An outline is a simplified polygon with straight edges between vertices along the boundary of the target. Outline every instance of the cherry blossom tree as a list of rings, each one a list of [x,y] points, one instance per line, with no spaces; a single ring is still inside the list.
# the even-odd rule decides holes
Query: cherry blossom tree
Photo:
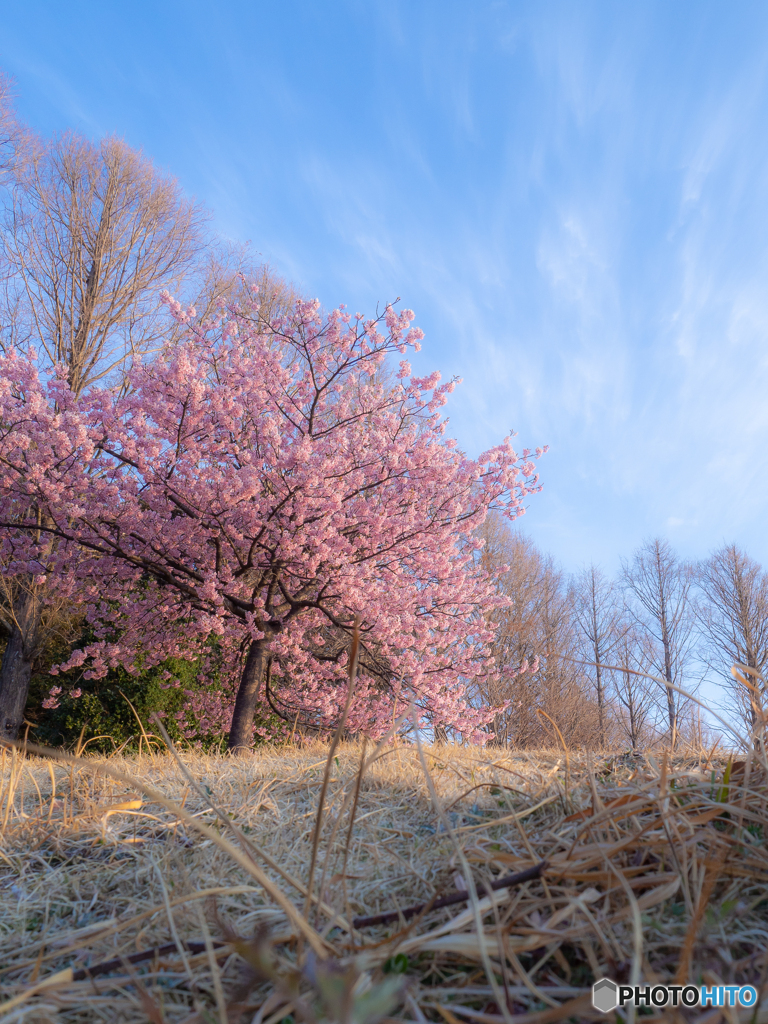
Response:
[[[440,384],[439,373],[417,378],[404,358],[394,376],[379,372],[389,358],[420,347],[421,331],[411,326],[413,313],[389,307],[375,320],[351,315],[342,307],[324,316],[317,302],[297,302],[293,313],[270,321],[261,314],[257,295],[202,322],[167,297],[177,322],[189,325],[185,339],[131,370],[127,389],[95,384],[76,395],[63,372],[54,378],[38,374],[34,360],[11,351],[0,365],[0,539],[5,557],[64,593],[76,585],[97,641],[75,652],[63,668],[83,665],[86,677],[102,675],[113,665],[139,670],[171,656],[196,657],[215,646],[236,680],[228,729],[231,750],[250,748],[255,713],[268,702],[288,719],[293,713],[320,728],[333,726],[346,699],[345,644],[337,642],[359,621],[364,655],[348,722],[350,728],[380,734],[412,700],[429,721],[474,737],[496,710],[471,708],[466,685],[492,672],[490,608],[505,600],[474,554],[481,542],[474,535],[491,509],[512,520],[523,511],[522,500],[539,486],[531,451],[518,456],[509,437],[473,461],[448,436],[441,410],[456,381]]]

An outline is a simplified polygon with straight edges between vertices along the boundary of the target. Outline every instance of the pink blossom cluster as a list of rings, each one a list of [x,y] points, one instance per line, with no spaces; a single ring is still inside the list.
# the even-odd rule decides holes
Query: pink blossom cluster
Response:
[[[417,378],[404,359],[393,383],[377,372],[388,359],[419,348],[423,332],[411,326],[414,314],[388,307],[377,320],[350,315],[342,307],[324,316],[318,302],[298,302],[293,315],[265,324],[255,295],[237,308],[220,308],[206,323],[165,297],[187,335],[150,362],[138,363],[122,389],[94,386],[76,399],[62,374],[44,381],[32,360],[14,351],[0,359],[0,551],[11,571],[44,573],[51,586],[81,602],[97,638],[58,668],[84,667],[84,678],[100,677],[118,664],[134,672],[173,657],[202,657],[215,636],[224,666],[225,686],[188,694],[185,730],[227,731],[245,696],[249,651],[273,686],[260,685],[247,712],[333,727],[347,696],[346,653],[325,657],[327,630],[348,635],[359,620],[362,642],[385,668],[378,672],[360,670],[348,727],[378,736],[414,703],[422,720],[479,739],[497,709],[472,707],[467,695],[472,680],[495,671],[488,652],[494,629],[489,612],[506,601],[494,589],[494,577],[477,565],[475,532],[492,508],[511,519],[522,513],[524,497],[540,488],[533,461],[544,449],[518,455],[508,437],[473,461],[447,435],[441,411],[456,381],[441,384],[438,372]],[[181,685],[168,675],[163,686]]]
[[[62,692],[62,687],[54,686],[49,691],[48,697],[43,700],[42,707],[46,709],[54,709],[60,707],[60,696]],[[69,691],[68,697],[76,699],[82,696],[82,691],[79,687]]]

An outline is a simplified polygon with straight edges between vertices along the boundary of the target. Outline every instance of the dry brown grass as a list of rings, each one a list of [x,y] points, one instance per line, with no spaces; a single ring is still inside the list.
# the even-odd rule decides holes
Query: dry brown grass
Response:
[[[768,772],[756,755],[735,769],[725,786],[723,758],[650,756],[636,761],[542,751],[532,754],[466,747],[382,747],[361,777],[361,745],[341,745],[329,763],[327,744],[263,749],[243,758],[179,755],[196,788],[168,753],[129,759],[92,757],[67,762],[5,750],[0,768],[0,1017],[10,1022],[240,1022],[397,1020],[529,1024],[592,1019],[590,985],[596,979],[755,984],[766,1001],[768,962]],[[452,892],[459,884],[478,894],[470,902],[377,927],[351,928],[350,918],[411,906]],[[546,860],[545,877],[485,896],[491,880]],[[306,891],[320,791],[327,762],[330,773],[310,899]],[[757,1011],[731,1012],[730,1020],[768,1021],[768,1001]],[[112,960],[108,972],[84,973]],[[139,963],[131,956],[161,949]],[[711,1010],[698,1018],[715,1024]]]

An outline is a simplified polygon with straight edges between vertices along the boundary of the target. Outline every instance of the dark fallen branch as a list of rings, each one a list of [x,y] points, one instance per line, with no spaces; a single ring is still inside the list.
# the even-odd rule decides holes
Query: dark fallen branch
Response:
[[[90,978],[110,973],[123,967],[127,962],[132,965],[171,954],[178,951],[178,945],[174,942],[160,947],[157,947],[126,956],[117,958],[74,971],[72,977],[74,981],[81,981]],[[194,955],[205,952],[207,945],[203,942],[186,942],[182,944],[186,951]],[[214,940],[211,945],[215,948],[220,948],[227,944]]]
[[[409,907],[405,909],[387,912],[367,917],[358,917],[353,920],[353,927],[357,929],[396,921],[410,918],[424,911],[438,909],[471,900],[470,894],[466,891],[462,891],[434,900]],[[505,876],[494,881],[485,888],[495,891],[520,884],[540,877],[545,871],[548,866],[546,860],[538,864],[517,873]]]

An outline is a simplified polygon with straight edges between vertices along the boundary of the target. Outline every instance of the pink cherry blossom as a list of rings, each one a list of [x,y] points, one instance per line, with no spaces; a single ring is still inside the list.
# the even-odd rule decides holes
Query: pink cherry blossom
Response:
[[[59,707],[59,701],[58,697],[61,692],[61,687],[52,687],[49,692],[49,696],[42,702],[42,707],[46,709],[55,709]]]

